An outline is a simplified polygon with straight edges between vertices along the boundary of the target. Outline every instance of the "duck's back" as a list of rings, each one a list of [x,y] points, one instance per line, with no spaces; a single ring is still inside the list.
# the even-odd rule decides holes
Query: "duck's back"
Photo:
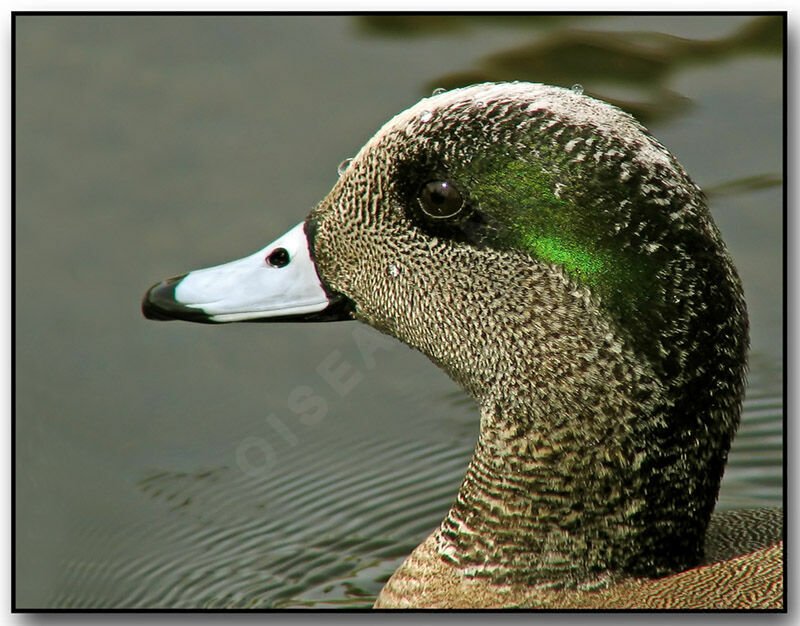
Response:
[[[706,534],[704,546],[704,565],[726,561],[774,545],[783,538],[783,509],[779,507],[734,510],[715,513],[711,518]]]
[[[783,573],[784,563],[782,533],[783,517],[780,507],[724,512],[713,515],[706,536],[704,565],[663,578],[630,580],[596,591],[556,591],[517,585],[495,585],[478,578],[467,578],[461,571],[446,564],[436,553],[436,532],[419,546],[391,578],[378,597],[375,608],[495,608],[508,607],[554,609],[783,609]]]

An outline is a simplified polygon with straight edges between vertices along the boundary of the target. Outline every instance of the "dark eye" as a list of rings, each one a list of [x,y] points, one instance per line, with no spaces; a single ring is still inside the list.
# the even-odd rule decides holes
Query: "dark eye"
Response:
[[[274,267],[279,268],[286,266],[290,260],[289,252],[284,248],[279,247],[274,250],[267,256],[266,260],[268,264]]]
[[[439,219],[452,217],[460,211],[463,205],[463,199],[459,191],[450,183],[446,181],[431,181],[423,185],[419,193],[418,199],[420,206],[425,213],[431,217]]]

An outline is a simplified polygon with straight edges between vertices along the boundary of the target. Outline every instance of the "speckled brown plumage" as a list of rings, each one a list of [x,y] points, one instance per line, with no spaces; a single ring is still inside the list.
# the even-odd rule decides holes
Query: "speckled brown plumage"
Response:
[[[673,157],[630,117],[603,103],[568,91],[535,84],[480,85],[427,99],[391,120],[357,155],[331,193],[309,217],[318,272],[330,290],[345,295],[355,306],[355,317],[425,353],[475,397],[481,409],[481,429],[476,451],[456,500],[443,524],[421,548],[431,572],[409,577],[407,563],[379,599],[379,605],[423,603],[448,575],[481,586],[544,590],[559,598],[611,589],[630,580],[668,577],[701,564],[704,537],[739,414],[744,384],[747,321],[741,285],[700,192]],[[450,220],[434,220],[419,210],[418,190],[429,180],[446,180],[465,196],[465,210]],[[686,606],[702,601],[702,595],[686,589]],[[738,585],[738,570],[714,566]],[[643,590],[636,601],[650,601]]]
[[[387,583],[375,604],[375,608],[388,609],[417,608],[452,608],[463,609],[486,608],[587,609],[783,609],[783,542],[726,560],[658,579],[628,579],[599,590],[557,590],[517,584],[500,585],[466,576],[462,570],[448,565],[437,555],[434,538],[429,538],[414,551]]]
[[[702,563],[710,564],[734,558],[750,552],[767,548],[782,540],[783,534],[783,512],[780,507],[734,510],[715,513],[711,519],[706,533]]]
[[[748,348],[748,322],[741,284],[700,191],[670,153],[631,117],[611,106],[572,91],[535,84],[483,84],[429,97],[389,121],[345,167],[334,188],[307,219],[273,245],[241,261],[162,282],[149,290],[142,308],[150,318],[213,322],[263,318],[328,320],[356,318],[424,353],[474,396],[480,410],[480,434],[458,495],[444,521],[393,575],[378,598],[377,607],[701,608],[780,608],[783,585],[782,511],[770,509],[712,514],[731,441],[739,422]],[[294,302],[295,279],[306,281]],[[234,281],[245,266],[246,286]]]

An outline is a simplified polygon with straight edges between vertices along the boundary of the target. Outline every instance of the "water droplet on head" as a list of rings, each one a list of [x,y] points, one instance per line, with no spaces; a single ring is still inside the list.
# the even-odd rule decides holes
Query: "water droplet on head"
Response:
[[[424,122],[428,122],[429,121],[433,118],[433,114],[429,111],[423,111],[421,115],[420,116],[420,121]]]
[[[584,90],[583,86],[577,83],[572,85],[571,90],[575,93],[579,95],[583,94]]]
[[[396,265],[392,264],[388,266],[388,272],[391,277],[396,278],[399,276],[400,272],[399,268]]]
[[[432,96],[434,96],[438,95],[447,91],[445,88],[441,87],[436,87],[432,92]]]
[[[341,177],[350,165],[353,159],[354,158],[347,158],[342,161],[337,167],[337,172],[339,177]]]

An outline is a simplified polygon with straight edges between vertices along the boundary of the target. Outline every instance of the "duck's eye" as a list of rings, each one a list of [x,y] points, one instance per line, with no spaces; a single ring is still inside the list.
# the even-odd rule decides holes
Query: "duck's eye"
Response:
[[[439,219],[452,217],[460,211],[463,205],[463,199],[461,193],[450,183],[446,181],[431,181],[423,185],[419,193],[418,200],[421,208],[428,216]]]
[[[288,251],[284,248],[279,247],[275,249],[267,256],[266,260],[269,265],[278,268],[284,267],[289,263],[290,259]]]

